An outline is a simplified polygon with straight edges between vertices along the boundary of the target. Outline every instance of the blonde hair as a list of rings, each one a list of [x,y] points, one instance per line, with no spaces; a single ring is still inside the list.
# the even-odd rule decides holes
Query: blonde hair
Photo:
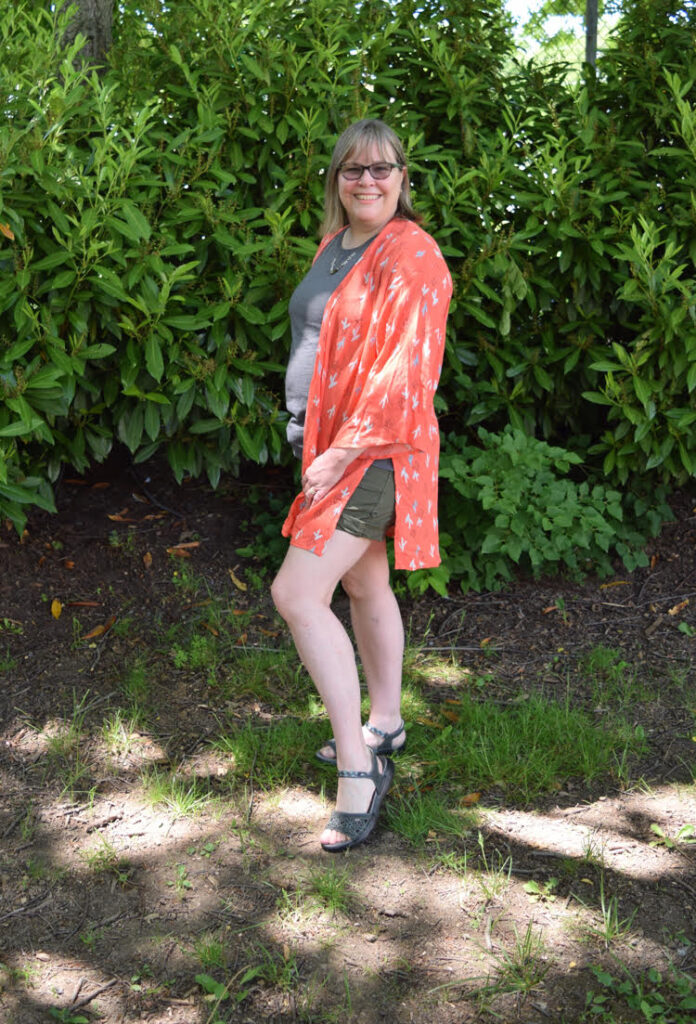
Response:
[[[333,233],[349,223],[339,196],[337,180],[340,166],[348,160],[355,152],[374,144],[384,160],[397,162],[402,168],[406,168],[406,157],[401,142],[393,130],[382,121],[375,119],[362,119],[350,125],[340,136],[335,145],[327,174],[325,188],[324,215],[321,227],[322,236]],[[395,216],[418,222],[422,219],[412,206],[410,184],[405,175],[399,197]]]

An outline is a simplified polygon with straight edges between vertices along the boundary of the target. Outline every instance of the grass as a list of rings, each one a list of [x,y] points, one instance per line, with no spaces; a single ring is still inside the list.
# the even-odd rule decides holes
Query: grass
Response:
[[[514,942],[511,948],[500,954],[497,959],[496,975],[493,990],[497,992],[515,992],[525,996],[542,983],[551,966],[547,957],[542,934],[540,929],[535,930],[532,922],[529,922],[522,935],[514,928]]]
[[[258,989],[290,999],[296,1020],[327,1024],[351,1018],[352,998],[347,976],[343,1001],[330,989],[328,973],[310,972],[285,939],[322,927],[321,914],[333,922],[322,950],[353,925],[381,940],[363,890],[365,862],[357,857],[328,862],[308,856],[290,883],[274,880],[272,864],[299,854],[286,852],[250,819],[254,796],[260,791],[272,797],[290,787],[333,792],[335,771],[316,762],[313,753],[331,733],[324,711],[294,651],[249,649],[239,642],[256,612],[247,608],[238,616],[189,566],[177,561],[172,584],[188,613],[147,638],[147,647],[137,647],[138,619],[128,620],[127,641],[141,651],[116,680],[116,702],[99,717],[88,693],[76,697],[60,728],[45,737],[50,759],[71,792],[86,781],[95,744],[114,755],[132,752],[135,733],[151,732],[160,745],[172,734],[157,734],[174,676],[209,688],[202,698],[220,711],[211,745],[228,773],[216,781],[190,772],[185,757],[178,771],[156,766],[141,773],[141,789],[148,802],[180,819],[216,809],[224,792],[226,808],[241,808],[248,817],[230,828],[230,841],[202,839],[194,829],[169,858],[162,886],[182,898],[206,884],[182,854],[210,859],[210,872],[235,849],[242,886],[267,887],[273,897],[261,920],[240,920],[238,895],[221,898],[223,925],[180,940],[194,965],[209,1024],[229,1019],[238,1003],[252,1004]],[[634,915],[605,889],[604,852],[601,842],[589,836],[582,855],[553,862],[559,881],[540,871],[538,880],[519,882],[512,854],[485,833],[486,805],[533,805],[573,780],[580,784],[629,785],[635,762],[647,746],[634,709],[649,693],[650,683],[614,649],[597,647],[577,665],[586,705],[566,694],[559,701],[529,689],[514,695],[496,677],[493,655],[485,675],[468,670],[454,653],[434,656],[411,645],[405,658],[403,708],[409,742],[381,818],[427,873],[452,886],[461,907],[505,905],[516,884],[527,911],[562,913],[565,893],[588,870],[597,881],[588,935],[610,955],[631,932]],[[682,1024],[694,1008],[693,982],[676,972],[615,975],[597,969],[583,1019],[620,1022],[647,1005],[655,1017]],[[482,992],[491,1013],[498,998],[513,993],[522,1001],[546,980],[551,964],[540,926],[530,922],[511,933],[497,926],[490,960],[493,972]],[[129,885],[133,869],[120,851],[104,838],[83,855],[88,870],[117,886]],[[694,825],[684,825],[669,832],[654,824],[651,835],[654,844],[678,854],[693,849]],[[86,952],[94,956],[108,936],[90,927],[78,934]],[[46,882],[47,869],[41,860],[26,860],[27,888]],[[39,818],[30,806],[17,828],[26,843],[34,840]],[[388,977],[386,965],[375,977]]]
[[[300,781],[307,778],[307,767],[313,758],[314,750],[321,745],[326,736],[326,724],[286,717],[274,723],[268,722],[262,724],[248,721],[233,730],[226,730],[212,742],[215,749],[230,756],[230,772],[238,779],[248,782],[252,780],[255,785],[264,790],[295,785]]]
[[[295,888],[281,888],[276,901],[276,909],[281,921],[304,925],[308,919],[319,913],[326,913],[332,918],[339,916],[343,917],[351,912],[359,913],[358,902],[350,883],[350,868],[344,864],[333,864],[312,866]]]
[[[105,837],[100,837],[99,845],[84,853],[84,860],[89,869],[97,875],[110,874],[119,885],[127,885],[133,872],[133,867],[123,855],[119,853],[113,845]]]
[[[187,817],[201,811],[215,799],[208,780],[185,776],[155,767],[146,771],[141,778],[143,794],[151,806],[164,808],[177,817]]]
[[[607,950],[615,943],[625,938],[630,934],[631,928],[637,912],[637,907],[626,917],[621,917],[618,897],[614,895],[610,896],[606,893],[604,871],[601,871],[599,881],[599,903],[596,913],[600,922],[588,929],[589,936],[600,938]],[[583,900],[579,901],[585,905]]]

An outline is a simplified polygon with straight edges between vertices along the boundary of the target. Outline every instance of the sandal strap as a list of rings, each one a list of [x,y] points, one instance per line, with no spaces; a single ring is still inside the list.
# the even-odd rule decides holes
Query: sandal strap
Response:
[[[376,754],[368,747],[370,751],[372,762],[372,766],[370,771],[345,770],[339,770],[336,775],[341,778],[368,779],[372,781],[377,789],[382,773],[379,769],[378,758]]]
[[[399,727],[392,732],[386,732],[373,725],[368,721],[364,726],[372,733],[380,737],[385,741],[391,741],[403,732],[405,728],[405,723],[403,719],[401,719]]]
[[[342,812],[334,810],[327,824],[326,828],[340,832],[353,840],[363,832],[370,821],[370,812],[358,813]]]

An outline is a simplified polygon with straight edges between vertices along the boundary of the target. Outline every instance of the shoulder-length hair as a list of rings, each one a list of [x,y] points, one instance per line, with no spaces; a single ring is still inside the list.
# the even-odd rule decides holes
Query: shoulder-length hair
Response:
[[[348,161],[352,155],[364,148],[374,144],[385,161],[398,163],[402,168],[406,168],[406,158],[403,147],[396,133],[380,119],[362,119],[350,125],[340,136],[335,145],[325,184],[324,216],[321,227],[322,236],[330,234],[348,224],[348,218],[339,197],[337,178],[341,165]],[[410,185],[407,175],[403,181],[395,216],[420,223],[422,219],[412,206]]]

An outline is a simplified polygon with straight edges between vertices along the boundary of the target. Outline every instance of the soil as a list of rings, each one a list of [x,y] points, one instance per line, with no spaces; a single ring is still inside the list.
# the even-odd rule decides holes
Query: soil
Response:
[[[61,480],[57,515],[33,514],[21,543],[8,525],[0,533],[0,1016],[6,1024],[91,1020],[166,1023],[327,1021],[451,1024],[486,1018],[523,1023],[582,1020],[588,992],[600,988],[591,968],[600,964],[615,977],[673,968],[692,976],[696,967],[696,846],[687,841],[696,822],[696,686],[692,669],[696,650],[696,510],[689,494],[674,496],[675,519],[648,548],[650,567],[604,580],[520,580],[503,592],[400,599],[412,642],[486,681],[486,695],[506,705],[537,691],[565,696],[601,717],[607,709],[595,706],[587,655],[602,647],[648,682],[628,711],[649,741],[641,763],[590,784],[572,779],[532,807],[510,805],[495,790],[481,794],[479,829],[450,843],[434,830],[423,850],[415,849],[382,822],[368,844],[330,860],[315,843],[330,807],[321,785],[299,779],[279,796],[266,794],[250,777],[244,793],[185,817],[145,803],[137,783],[144,766],[177,767],[182,777],[224,779],[225,760],[209,748],[219,712],[203,671],[159,680],[158,716],[120,752],[108,754],[92,725],[119,706],[124,667],[149,654],[156,629],[174,628],[191,610],[190,594],[176,584],[172,565],[193,566],[213,594],[226,593],[245,623],[238,641],[251,649],[288,643],[267,596],[260,560],[237,552],[253,537],[248,500],[282,495],[287,484],[280,472],[211,489],[191,479],[176,487],[164,466],[133,467],[121,457],[90,477]],[[296,899],[329,864],[348,882],[349,903],[332,912]],[[81,723],[79,754],[65,760],[85,776],[71,790],[50,756],[51,742],[70,721]],[[195,978],[202,973],[232,983],[217,1010]],[[452,696],[446,671],[427,686],[433,707]],[[274,713],[240,694],[238,719]],[[617,935],[608,935],[601,902],[616,912]],[[615,1004],[615,1020],[641,1020],[642,1015]]]

